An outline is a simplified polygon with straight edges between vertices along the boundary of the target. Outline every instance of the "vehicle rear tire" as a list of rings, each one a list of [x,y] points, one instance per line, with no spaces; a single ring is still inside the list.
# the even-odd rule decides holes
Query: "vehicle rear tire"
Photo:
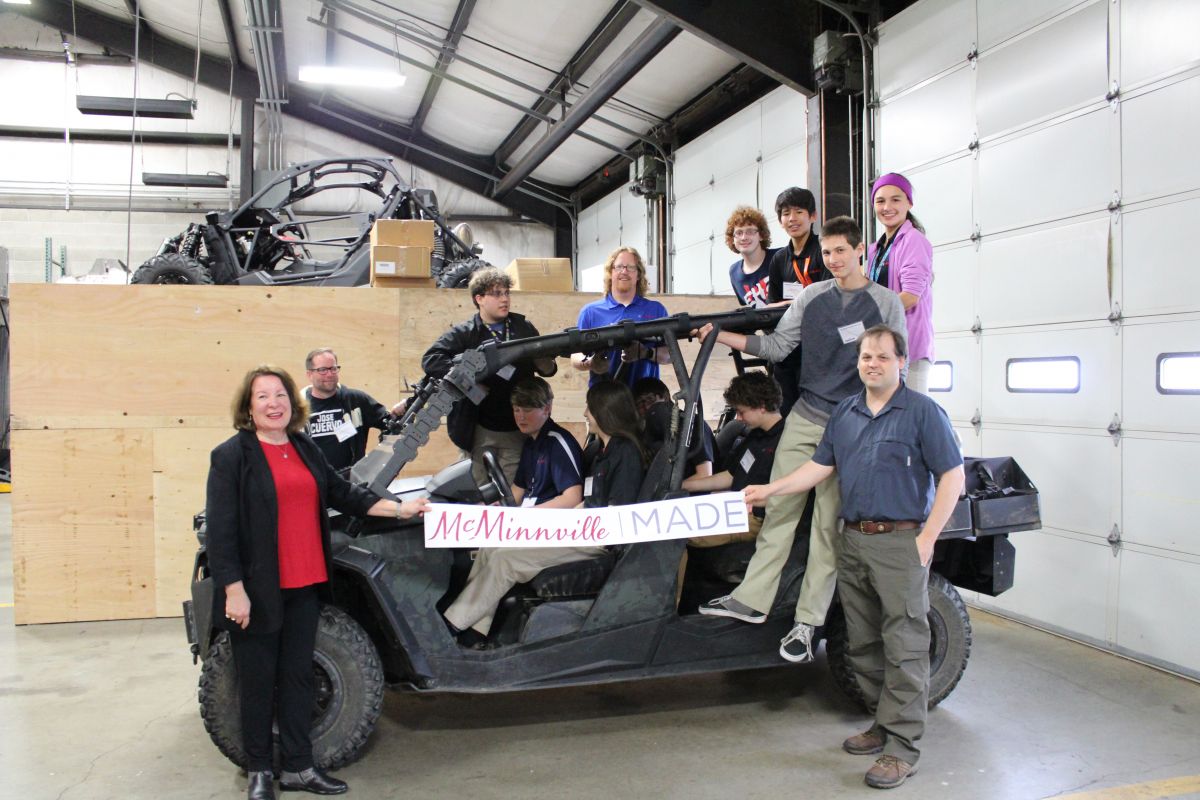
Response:
[[[448,263],[437,280],[437,287],[442,288],[466,288],[469,284],[472,274],[477,270],[492,266],[487,262],[481,259],[469,259],[463,261]]]
[[[374,644],[354,619],[340,609],[323,606],[319,622],[313,664],[317,686],[312,735],[314,763],[320,769],[337,769],[358,759],[377,722],[382,709],[384,685],[382,666]],[[245,768],[246,760],[242,739],[237,675],[228,633],[222,632],[217,636],[203,665],[199,685],[199,703],[205,727],[218,750],[236,765]]]
[[[944,577],[932,572],[929,577],[930,667],[930,681],[928,707],[933,708],[949,696],[964,674],[969,659],[972,640],[972,630],[967,608],[955,587]],[[847,696],[862,705],[866,704],[848,659],[848,641],[843,610],[839,604],[830,610],[825,629],[827,659],[835,685]]]
[[[210,285],[214,283],[213,276],[208,268],[196,260],[177,253],[165,253],[153,257],[140,266],[134,273],[131,279],[131,284],[181,284]]]

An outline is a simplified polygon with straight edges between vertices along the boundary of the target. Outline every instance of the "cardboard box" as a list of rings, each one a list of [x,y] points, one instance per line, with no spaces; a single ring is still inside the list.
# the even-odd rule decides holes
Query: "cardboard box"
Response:
[[[435,224],[432,220],[402,220],[384,219],[375,221],[371,231],[370,238],[370,246],[389,245],[407,247],[423,247],[434,250]]]
[[[514,290],[524,291],[567,292],[575,291],[570,258],[517,258],[512,261],[505,270],[512,279]]]
[[[406,246],[379,245],[371,247],[371,277],[422,278],[431,277],[431,251],[428,247]]]
[[[375,288],[437,288],[435,278],[402,278],[381,276],[372,278],[371,286]]]

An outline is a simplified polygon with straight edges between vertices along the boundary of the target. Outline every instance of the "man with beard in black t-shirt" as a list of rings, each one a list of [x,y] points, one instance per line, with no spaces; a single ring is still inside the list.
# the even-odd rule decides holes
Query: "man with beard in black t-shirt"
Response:
[[[345,471],[364,456],[369,429],[384,430],[389,411],[365,392],[340,385],[340,366],[335,352],[328,347],[315,349],[306,356],[305,367],[310,384],[303,392],[310,409],[307,431],[334,470]]]

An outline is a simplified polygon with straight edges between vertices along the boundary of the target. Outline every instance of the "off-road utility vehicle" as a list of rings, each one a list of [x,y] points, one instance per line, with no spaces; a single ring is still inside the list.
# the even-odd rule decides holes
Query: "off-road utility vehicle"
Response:
[[[333,603],[322,610],[313,666],[319,689],[313,736],[316,762],[326,768],[353,762],[376,725],[386,687],[422,692],[498,692],[781,665],[779,639],[788,632],[806,564],[808,519],[805,515],[783,574],[777,599],[766,624],[754,625],[697,614],[697,603],[728,592],[742,578],[754,543],[696,550],[690,555],[679,606],[676,602],[677,569],[687,543],[681,539],[618,547],[601,556],[547,569],[505,597],[492,628],[495,646],[485,650],[463,648],[451,635],[440,614],[463,586],[470,564],[468,552],[425,547],[422,523],[335,517]],[[480,382],[516,361],[591,352],[641,341],[669,348],[679,385],[680,424],[649,464],[640,499],[648,501],[679,496],[684,461],[703,377],[716,336],[703,343],[689,374],[679,342],[704,323],[741,333],[773,328],[783,309],[744,309],[722,314],[686,315],[588,330],[577,329],[468,351],[441,381],[425,381],[410,403],[398,435],[390,436],[351,469],[352,480],[387,496],[410,498],[423,493],[436,502],[512,504],[512,492],[493,459],[487,484],[475,485],[468,460],[448,466],[432,478],[404,478],[402,471],[456,402],[479,402],[484,390]],[[956,586],[996,596],[1011,586],[1014,551],[1006,533],[1038,527],[1036,490],[1009,459],[973,460],[968,467],[968,493],[936,548],[930,577],[931,667],[930,706],[946,698],[962,676],[970,653],[972,627]],[[211,629],[203,516],[195,522],[201,545],[195,561],[192,602],[184,604],[191,651],[203,660],[199,697],[206,728],[222,753],[243,765],[235,670],[227,634]],[[821,634],[836,683],[853,697],[858,692],[846,660],[846,635],[841,609],[836,604]],[[727,442],[731,433],[721,430],[717,442]]]
[[[207,212],[204,224],[191,223],[184,232],[165,240],[156,255],[136,269],[130,282],[145,284],[222,284],[360,286],[370,283],[369,234],[377,219],[431,220],[436,224],[430,271],[440,288],[466,287],[472,272],[489,264],[478,257],[480,249],[448,227],[438,209],[437,198],[432,190],[412,188],[404,181],[389,158],[347,158],[307,162],[291,166],[235,210]],[[300,205],[320,195],[322,207],[368,209],[337,214],[305,215]]]

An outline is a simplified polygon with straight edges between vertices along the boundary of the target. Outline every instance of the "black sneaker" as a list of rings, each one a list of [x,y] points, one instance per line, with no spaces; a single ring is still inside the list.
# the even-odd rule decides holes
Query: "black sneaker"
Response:
[[[782,639],[779,653],[785,660],[795,663],[805,663],[813,660],[812,642],[814,627],[804,623],[796,623],[792,630]]]
[[[752,624],[759,624],[765,622],[767,615],[752,608],[735,599],[730,594],[707,602],[699,607],[699,613],[704,615],[728,617]]]

